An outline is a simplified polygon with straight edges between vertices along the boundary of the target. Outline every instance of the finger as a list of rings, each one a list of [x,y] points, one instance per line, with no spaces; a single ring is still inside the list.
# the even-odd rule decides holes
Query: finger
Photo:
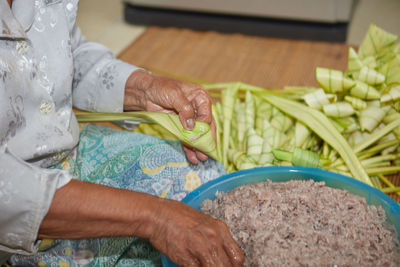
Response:
[[[176,92],[174,99],[172,99],[172,106],[177,112],[179,116],[181,122],[184,128],[188,130],[193,130],[195,123],[196,116],[195,115],[195,109],[192,105],[192,104],[186,97],[181,90]]]
[[[186,264],[183,266],[194,267],[201,267],[201,265],[199,261],[197,259],[193,258],[186,266]]]
[[[217,267],[221,266],[221,264],[217,264],[216,258],[218,261],[218,258],[217,251],[213,252],[213,251],[209,249],[209,244],[203,244],[202,240],[197,239],[199,240],[198,241],[193,243],[191,250],[192,255],[199,261],[202,267],[212,267],[217,266]],[[215,255],[212,254],[215,253]]]
[[[200,261],[199,261],[189,253],[187,253],[182,256],[170,258],[170,260],[177,264],[181,266],[195,267],[199,267],[201,266]]]
[[[196,150],[195,151],[195,152],[197,159],[203,162],[207,160],[208,158],[208,156],[204,153],[200,151]]]
[[[245,259],[244,254],[240,248],[240,247],[236,245],[236,247],[229,246],[231,247],[224,246],[224,249],[226,254],[229,258],[229,259],[231,266],[238,267],[239,267],[243,266],[244,260]]]
[[[226,266],[231,266],[231,265],[230,261],[225,252],[222,246],[210,246],[209,249],[208,255],[210,258],[207,263],[212,265],[209,266],[223,267]]]
[[[196,120],[204,122],[210,124],[214,140],[216,141],[216,129],[215,122],[212,116],[212,111],[211,98],[208,93],[204,90],[202,89],[198,89],[187,98],[192,101],[196,111]],[[208,158],[208,156],[202,152],[197,152],[196,150],[196,155],[199,160],[202,161],[206,161]]]
[[[218,249],[218,253],[216,261],[218,265],[223,266],[232,266],[232,263],[229,258],[223,246],[219,246]]]
[[[220,267],[228,266],[232,266],[229,258],[224,249],[223,244],[219,242],[215,239],[202,235],[203,239],[197,241],[196,246],[193,246],[192,254],[197,257],[201,264],[201,266]]]
[[[244,255],[241,249],[230,233],[228,226],[223,222],[222,221],[218,221],[219,226],[221,234],[223,239],[225,252],[229,259],[232,267],[233,266],[238,267],[243,265],[244,259]]]
[[[201,261],[199,261],[194,257],[190,255],[190,258],[186,261],[185,262],[182,266],[195,267],[200,267],[202,266],[200,262]]]
[[[198,89],[193,91],[189,94],[188,98],[192,103],[196,111],[196,120],[204,122],[211,124],[212,120],[211,98],[207,91],[206,91],[202,89]]]
[[[232,266],[236,267],[243,266],[244,260],[244,254],[237,243],[236,242],[231,236],[230,234],[226,234],[225,238],[224,239],[224,249],[226,254],[229,258],[231,265]]]
[[[183,144],[183,148],[187,158],[192,164],[196,165],[200,162],[199,161],[197,157],[196,154],[193,150],[188,147],[184,145]]]
[[[212,131],[215,142],[217,140],[216,135],[216,127],[215,122],[212,116],[212,111],[211,98],[208,93],[204,90],[200,89],[195,93],[187,98],[193,102],[194,102],[194,106],[196,110],[196,120],[205,122],[209,124],[210,124]]]

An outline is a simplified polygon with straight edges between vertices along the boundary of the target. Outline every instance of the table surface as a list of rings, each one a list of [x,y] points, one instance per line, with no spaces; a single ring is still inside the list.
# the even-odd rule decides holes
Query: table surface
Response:
[[[349,46],[345,44],[291,40],[248,36],[237,34],[222,34],[214,32],[198,32],[185,29],[149,27],[142,35],[119,55],[120,59],[127,62],[147,69],[156,73],[165,73],[185,77],[189,77],[209,82],[225,82],[240,81],[265,88],[274,88],[278,89],[288,86],[318,86],[315,80],[314,73],[315,67],[323,67],[341,70],[347,70],[347,56]],[[400,176],[389,177],[395,185],[400,185]],[[397,196],[391,196],[398,200]]]

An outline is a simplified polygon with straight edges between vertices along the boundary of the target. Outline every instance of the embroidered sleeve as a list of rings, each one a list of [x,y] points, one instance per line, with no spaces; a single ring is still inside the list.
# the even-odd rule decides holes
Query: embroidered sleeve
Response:
[[[74,61],[73,99],[73,105],[80,109],[97,112],[123,112],[124,91],[126,82],[131,73],[139,68],[116,59],[108,49],[101,45],[96,43],[86,42],[78,27],[74,27],[72,34],[72,45]]]
[[[72,179],[72,175],[66,171],[39,168],[20,159],[14,155],[7,149],[5,144],[0,147],[0,204],[0,254],[7,253],[28,255],[36,252],[39,244],[37,237],[40,225],[48,211],[55,192],[59,187]]]

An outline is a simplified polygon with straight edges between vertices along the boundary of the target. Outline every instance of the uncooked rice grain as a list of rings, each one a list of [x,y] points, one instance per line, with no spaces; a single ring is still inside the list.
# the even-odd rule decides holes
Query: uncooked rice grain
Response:
[[[399,247],[394,229],[386,223],[384,210],[380,207],[370,206],[366,203],[365,199],[351,194],[346,191],[328,187],[322,182],[316,182],[312,180],[300,181],[293,180],[285,183],[277,183],[267,182],[241,186],[227,193],[219,193],[214,201],[208,200],[204,201],[201,208],[203,212],[226,222],[233,236],[246,255],[245,266],[400,266],[399,253]]]

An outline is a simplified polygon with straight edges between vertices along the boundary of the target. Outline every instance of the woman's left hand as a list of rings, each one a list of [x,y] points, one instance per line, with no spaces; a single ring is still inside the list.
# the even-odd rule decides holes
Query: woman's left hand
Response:
[[[141,70],[132,73],[127,82],[125,90],[124,107],[125,110],[141,110],[155,112],[162,112],[178,114],[183,127],[188,130],[192,130],[196,120],[208,123],[211,127],[215,139],[215,125],[212,118],[211,101],[210,94],[198,85],[166,77],[156,76]],[[198,164],[199,160],[204,161],[208,159],[207,155],[202,152],[184,146],[184,150],[189,161],[194,164]]]

